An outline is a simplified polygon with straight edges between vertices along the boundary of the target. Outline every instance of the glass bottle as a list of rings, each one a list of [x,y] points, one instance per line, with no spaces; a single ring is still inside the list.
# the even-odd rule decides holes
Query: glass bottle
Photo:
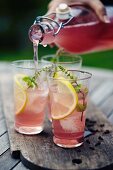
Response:
[[[52,13],[48,15],[44,16],[41,16],[37,17],[34,23],[31,27],[29,31],[29,36],[31,41],[34,42],[38,40],[40,44],[45,45],[53,43],[60,47],[64,48],[64,50],[69,52],[81,54],[81,53],[85,53],[93,51],[98,51],[108,49],[112,49],[113,47],[113,6],[109,5],[110,6],[105,6],[109,20],[109,22],[108,23],[104,23],[100,21],[96,15],[93,10],[85,6],[79,5],[75,5],[67,6],[67,4],[61,3],[56,9],[56,13]]]

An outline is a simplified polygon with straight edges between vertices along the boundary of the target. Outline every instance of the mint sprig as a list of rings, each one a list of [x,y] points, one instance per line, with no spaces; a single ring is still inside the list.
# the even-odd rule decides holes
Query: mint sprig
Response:
[[[80,92],[82,88],[82,85],[77,83],[77,77],[75,76],[68,70],[64,67],[60,65],[57,66],[53,69],[55,69],[54,72],[53,77],[58,73],[56,72],[60,71],[64,73],[66,77],[72,80],[71,83],[75,89],[77,91],[75,92]],[[37,80],[40,75],[43,71],[50,72],[51,72],[52,68],[51,70],[52,67],[48,66],[44,67],[39,71],[36,71],[34,76],[25,76],[23,79],[23,80],[27,85],[28,88],[33,88],[38,87]],[[87,90],[88,89],[84,90],[87,91]]]
[[[25,76],[23,79],[24,82],[26,83],[28,88],[33,88],[38,87],[38,85],[37,80],[41,73],[44,71],[50,72],[51,68],[50,66],[46,67],[45,67],[38,71],[36,71],[34,76]]]
[[[64,72],[64,73],[67,77],[68,78],[73,79],[71,80],[77,81],[77,77],[76,77],[68,70],[64,67],[60,65],[58,65],[58,69],[63,72]]]
[[[28,88],[33,88],[38,87],[38,85],[35,80],[34,77],[27,76],[23,78],[23,81],[27,84]]]
[[[82,88],[82,84],[78,84],[75,86],[74,87],[76,91],[76,92],[80,92],[81,88]]]
[[[84,112],[86,110],[87,104],[88,103],[81,104],[83,103],[78,103],[76,107],[76,110],[79,112]]]

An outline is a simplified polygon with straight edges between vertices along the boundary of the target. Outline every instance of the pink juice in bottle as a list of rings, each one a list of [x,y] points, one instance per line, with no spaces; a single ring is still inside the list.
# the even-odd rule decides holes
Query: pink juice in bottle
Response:
[[[94,51],[99,51],[113,48],[113,6],[109,5],[110,6],[105,6],[109,20],[109,22],[105,23],[100,21],[96,15],[93,10],[85,6],[79,5],[74,5],[68,6],[65,4],[60,4],[58,8],[56,10],[56,14],[46,15],[48,16],[37,17],[37,18],[34,24],[30,29],[29,33],[31,41],[38,39],[40,44],[45,45],[53,43],[57,45],[58,47],[62,48],[66,51],[74,53],[86,53]]]
[[[92,10],[84,8],[85,7],[75,6],[71,6],[72,12],[75,17],[62,29],[60,31],[55,38],[55,41],[54,41],[57,46],[62,47],[67,51],[75,53],[85,53],[89,52],[102,50],[111,49],[113,48],[113,7],[111,6],[106,6],[106,9],[108,17],[110,21],[109,23],[104,23],[100,22]],[[77,12],[78,10],[78,14]]]

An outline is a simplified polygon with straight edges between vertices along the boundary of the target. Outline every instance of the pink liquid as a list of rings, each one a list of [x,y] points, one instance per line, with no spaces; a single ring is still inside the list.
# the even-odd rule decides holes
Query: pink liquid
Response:
[[[81,119],[82,113],[79,112],[79,114],[77,111],[73,111],[73,113],[69,116],[61,120],[53,120],[53,127],[54,139],[53,139],[56,144],[60,146],[67,147],[75,147],[80,146],[83,142],[84,136],[85,120],[85,111],[82,118],[82,121]]]
[[[71,25],[66,26],[62,29],[61,29],[59,33],[55,38],[55,44],[60,47],[62,47],[66,50],[70,52],[77,53],[85,53],[93,51],[97,51],[101,50],[112,49],[113,47],[113,7],[109,7],[111,6],[107,7],[106,6],[107,13],[110,20],[110,23],[103,23],[97,20],[97,19],[93,13],[93,12],[86,15],[78,16],[80,17],[73,19],[69,24]]]
[[[71,13],[73,17],[73,18],[68,24],[69,19],[65,20],[63,20],[59,19],[56,15],[50,17],[52,18],[52,19],[60,24],[62,24],[60,23],[67,24],[61,28],[59,32],[58,30],[59,30],[58,24],[53,23],[55,22],[50,22],[50,25],[48,20],[45,22],[42,21],[31,26],[29,33],[30,40],[33,42],[37,42],[37,40],[40,44],[45,45],[54,43],[55,44],[59,47],[64,48],[65,51],[68,51],[74,53],[88,53],[88,52],[104,50],[113,48],[113,7],[111,6],[104,6],[106,7],[107,15],[110,21],[110,23],[105,23],[101,22],[93,11],[87,7],[82,6],[72,5],[71,8]],[[57,34],[54,33],[58,32],[57,33]]]
[[[27,98],[27,103],[23,111],[20,113],[16,115],[15,116],[15,129],[19,132],[25,134],[36,134],[40,133],[43,129],[43,127],[45,116],[45,108],[47,101],[47,96],[48,94],[46,92],[42,91],[43,92],[36,90],[28,90],[27,92],[28,100]]]
[[[52,119],[52,123],[54,138],[53,136],[54,143],[58,145],[59,146],[69,148],[76,147],[80,146],[83,142],[84,138],[85,120],[85,111],[81,112],[81,111],[78,112],[76,108],[75,108],[73,112],[66,117],[62,119],[57,119],[59,120]],[[60,111],[61,107],[64,107],[61,104],[61,106],[56,103],[54,98],[54,96],[52,100],[52,93],[51,96],[51,115],[54,110],[52,110],[53,106],[52,108],[53,105],[58,105],[57,110],[58,111]],[[78,102],[82,104],[83,104],[83,101],[86,105],[87,101],[86,98],[87,98],[85,94],[83,100],[83,95],[82,93],[78,93],[78,97],[79,101]],[[64,103],[66,97],[64,96]],[[61,94],[63,95],[65,94]],[[59,110],[58,108],[59,106]],[[54,107],[55,109],[55,106]]]

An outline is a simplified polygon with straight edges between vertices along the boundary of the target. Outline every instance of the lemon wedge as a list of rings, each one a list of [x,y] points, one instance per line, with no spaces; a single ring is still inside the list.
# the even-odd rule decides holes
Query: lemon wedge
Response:
[[[14,78],[14,91],[15,105],[15,114],[17,115],[21,113],[22,113],[25,108],[27,101],[27,93],[26,93],[24,81],[22,79],[27,75],[21,74],[16,74]]]
[[[66,117],[71,114],[76,107],[78,102],[78,96],[74,88],[70,82],[64,78],[60,77],[56,80],[57,82],[56,81],[57,85],[57,88],[56,92],[52,92],[51,91],[52,95],[51,112],[53,120],[54,119],[62,119]]]

